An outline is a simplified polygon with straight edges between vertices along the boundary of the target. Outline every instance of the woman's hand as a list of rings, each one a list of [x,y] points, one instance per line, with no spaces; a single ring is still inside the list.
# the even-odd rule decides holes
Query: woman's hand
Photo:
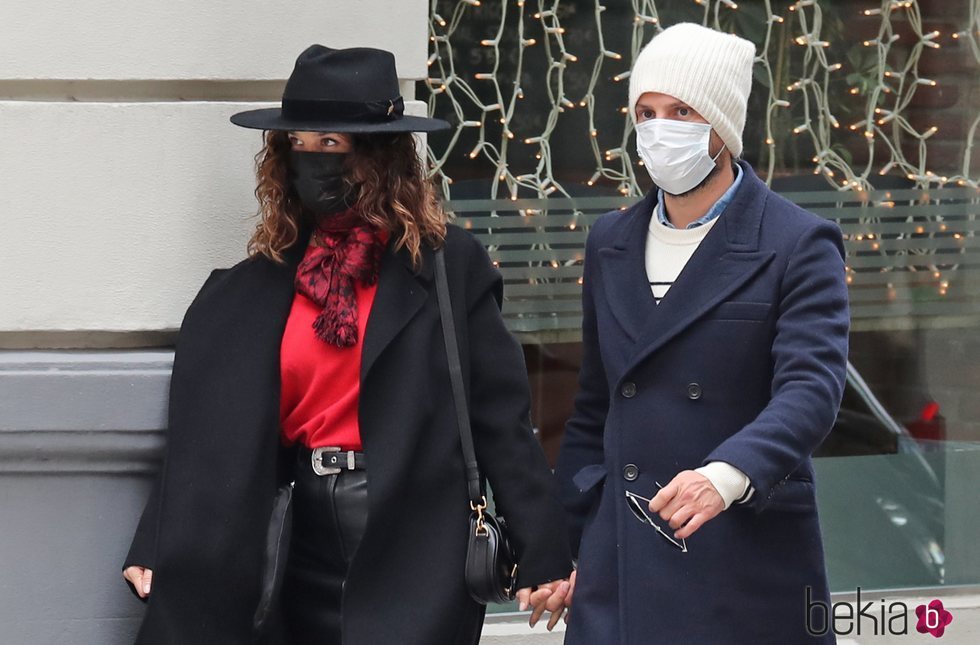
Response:
[[[144,599],[150,594],[152,581],[152,570],[150,569],[138,566],[130,566],[124,570],[123,576],[134,588],[139,597]]]
[[[551,631],[571,603],[575,581],[576,574],[574,570],[568,580],[558,580],[538,586],[533,590],[529,588],[520,589],[517,593],[520,610],[525,611],[529,606],[533,608],[528,624],[533,628],[537,623],[545,611],[552,612],[546,628]],[[566,613],[565,619],[566,623],[568,618]]]

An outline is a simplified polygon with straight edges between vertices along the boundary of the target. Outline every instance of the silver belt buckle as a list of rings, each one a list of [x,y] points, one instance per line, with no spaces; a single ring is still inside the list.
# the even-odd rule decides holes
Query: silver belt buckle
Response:
[[[313,450],[311,458],[313,471],[320,476],[339,474],[342,469],[338,467],[328,467],[323,465],[323,453],[340,453],[340,447],[328,446],[330,447],[320,447]]]

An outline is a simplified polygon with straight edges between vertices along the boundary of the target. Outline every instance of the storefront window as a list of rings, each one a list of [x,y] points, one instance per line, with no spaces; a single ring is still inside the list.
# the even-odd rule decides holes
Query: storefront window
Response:
[[[829,0],[736,3],[722,0],[629,3],[433,0],[430,78],[418,86],[433,115],[453,122],[453,130],[429,136],[431,166],[458,221],[485,242],[505,278],[505,317],[524,345],[534,396],[533,419],[550,460],[555,458],[572,405],[581,351],[581,276],[586,235],[599,213],[633,204],[651,185],[638,163],[627,106],[628,69],[638,50],[662,27],[689,20],[736,33],[756,43],[758,55],[742,156],[779,194],[840,225],[845,237],[852,317],[851,350],[847,389],[838,421],[817,455],[818,492],[830,580],[834,591],[980,584],[980,516],[975,512],[980,476],[980,247],[978,237],[980,159],[980,10],[974,0],[885,2]]]

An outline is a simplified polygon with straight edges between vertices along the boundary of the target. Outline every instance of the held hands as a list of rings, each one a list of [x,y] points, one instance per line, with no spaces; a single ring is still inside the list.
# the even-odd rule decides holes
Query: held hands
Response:
[[[708,478],[694,471],[688,470],[679,473],[653,497],[649,506],[651,513],[658,513],[674,530],[676,539],[687,539],[703,525],[724,510],[724,500]],[[563,616],[567,624],[578,571],[573,571],[568,580],[557,580],[532,588],[524,588],[516,592],[520,611],[532,608],[529,624],[533,628],[546,611],[551,613],[547,626],[550,632]]]
[[[724,501],[708,478],[694,471],[687,470],[679,473],[653,497],[649,505],[650,512],[659,514],[662,519],[668,522],[670,527],[675,530],[674,539],[686,539],[695,533],[701,526],[724,510]]]
[[[529,626],[534,627],[546,611],[551,612],[547,627],[549,631],[553,630],[564,613],[566,624],[568,620],[568,614],[566,610],[571,606],[577,572],[573,571],[568,580],[557,580],[537,586],[534,590],[530,588],[523,588],[517,592],[517,598],[519,602],[519,608],[522,612],[531,607],[532,611],[529,621]]]
[[[138,566],[129,566],[123,572],[123,576],[134,588],[139,597],[144,599],[150,594],[152,581],[153,570]]]
[[[709,480],[701,474],[689,470],[682,471],[657,493],[648,505],[651,512],[657,513],[675,529],[675,539],[687,539],[704,524],[724,510],[724,501]],[[520,589],[517,593],[521,611],[533,608],[529,621],[529,626],[534,627],[546,611],[551,613],[547,626],[550,632],[564,613],[566,623],[573,596],[577,572],[573,571],[568,580],[557,580],[538,586],[533,590],[529,588]],[[140,598],[147,598],[151,591],[153,571],[139,566],[130,566],[124,570],[123,576],[134,588]]]

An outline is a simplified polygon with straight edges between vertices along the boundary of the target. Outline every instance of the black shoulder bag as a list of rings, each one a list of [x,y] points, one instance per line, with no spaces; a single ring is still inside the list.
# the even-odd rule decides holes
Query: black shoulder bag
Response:
[[[503,518],[497,518],[487,510],[487,501],[474,448],[467,402],[463,385],[462,371],[449,291],[443,251],[439,249],[435,253],[436,286],[442,326],[452,385],[452,393],[464,459],[471,513],[469,520],[469,534],[465,565],[465,579],[471,598],[482,604],[507,602],[515,598],[518,564],[507,535],[507,528]]]

